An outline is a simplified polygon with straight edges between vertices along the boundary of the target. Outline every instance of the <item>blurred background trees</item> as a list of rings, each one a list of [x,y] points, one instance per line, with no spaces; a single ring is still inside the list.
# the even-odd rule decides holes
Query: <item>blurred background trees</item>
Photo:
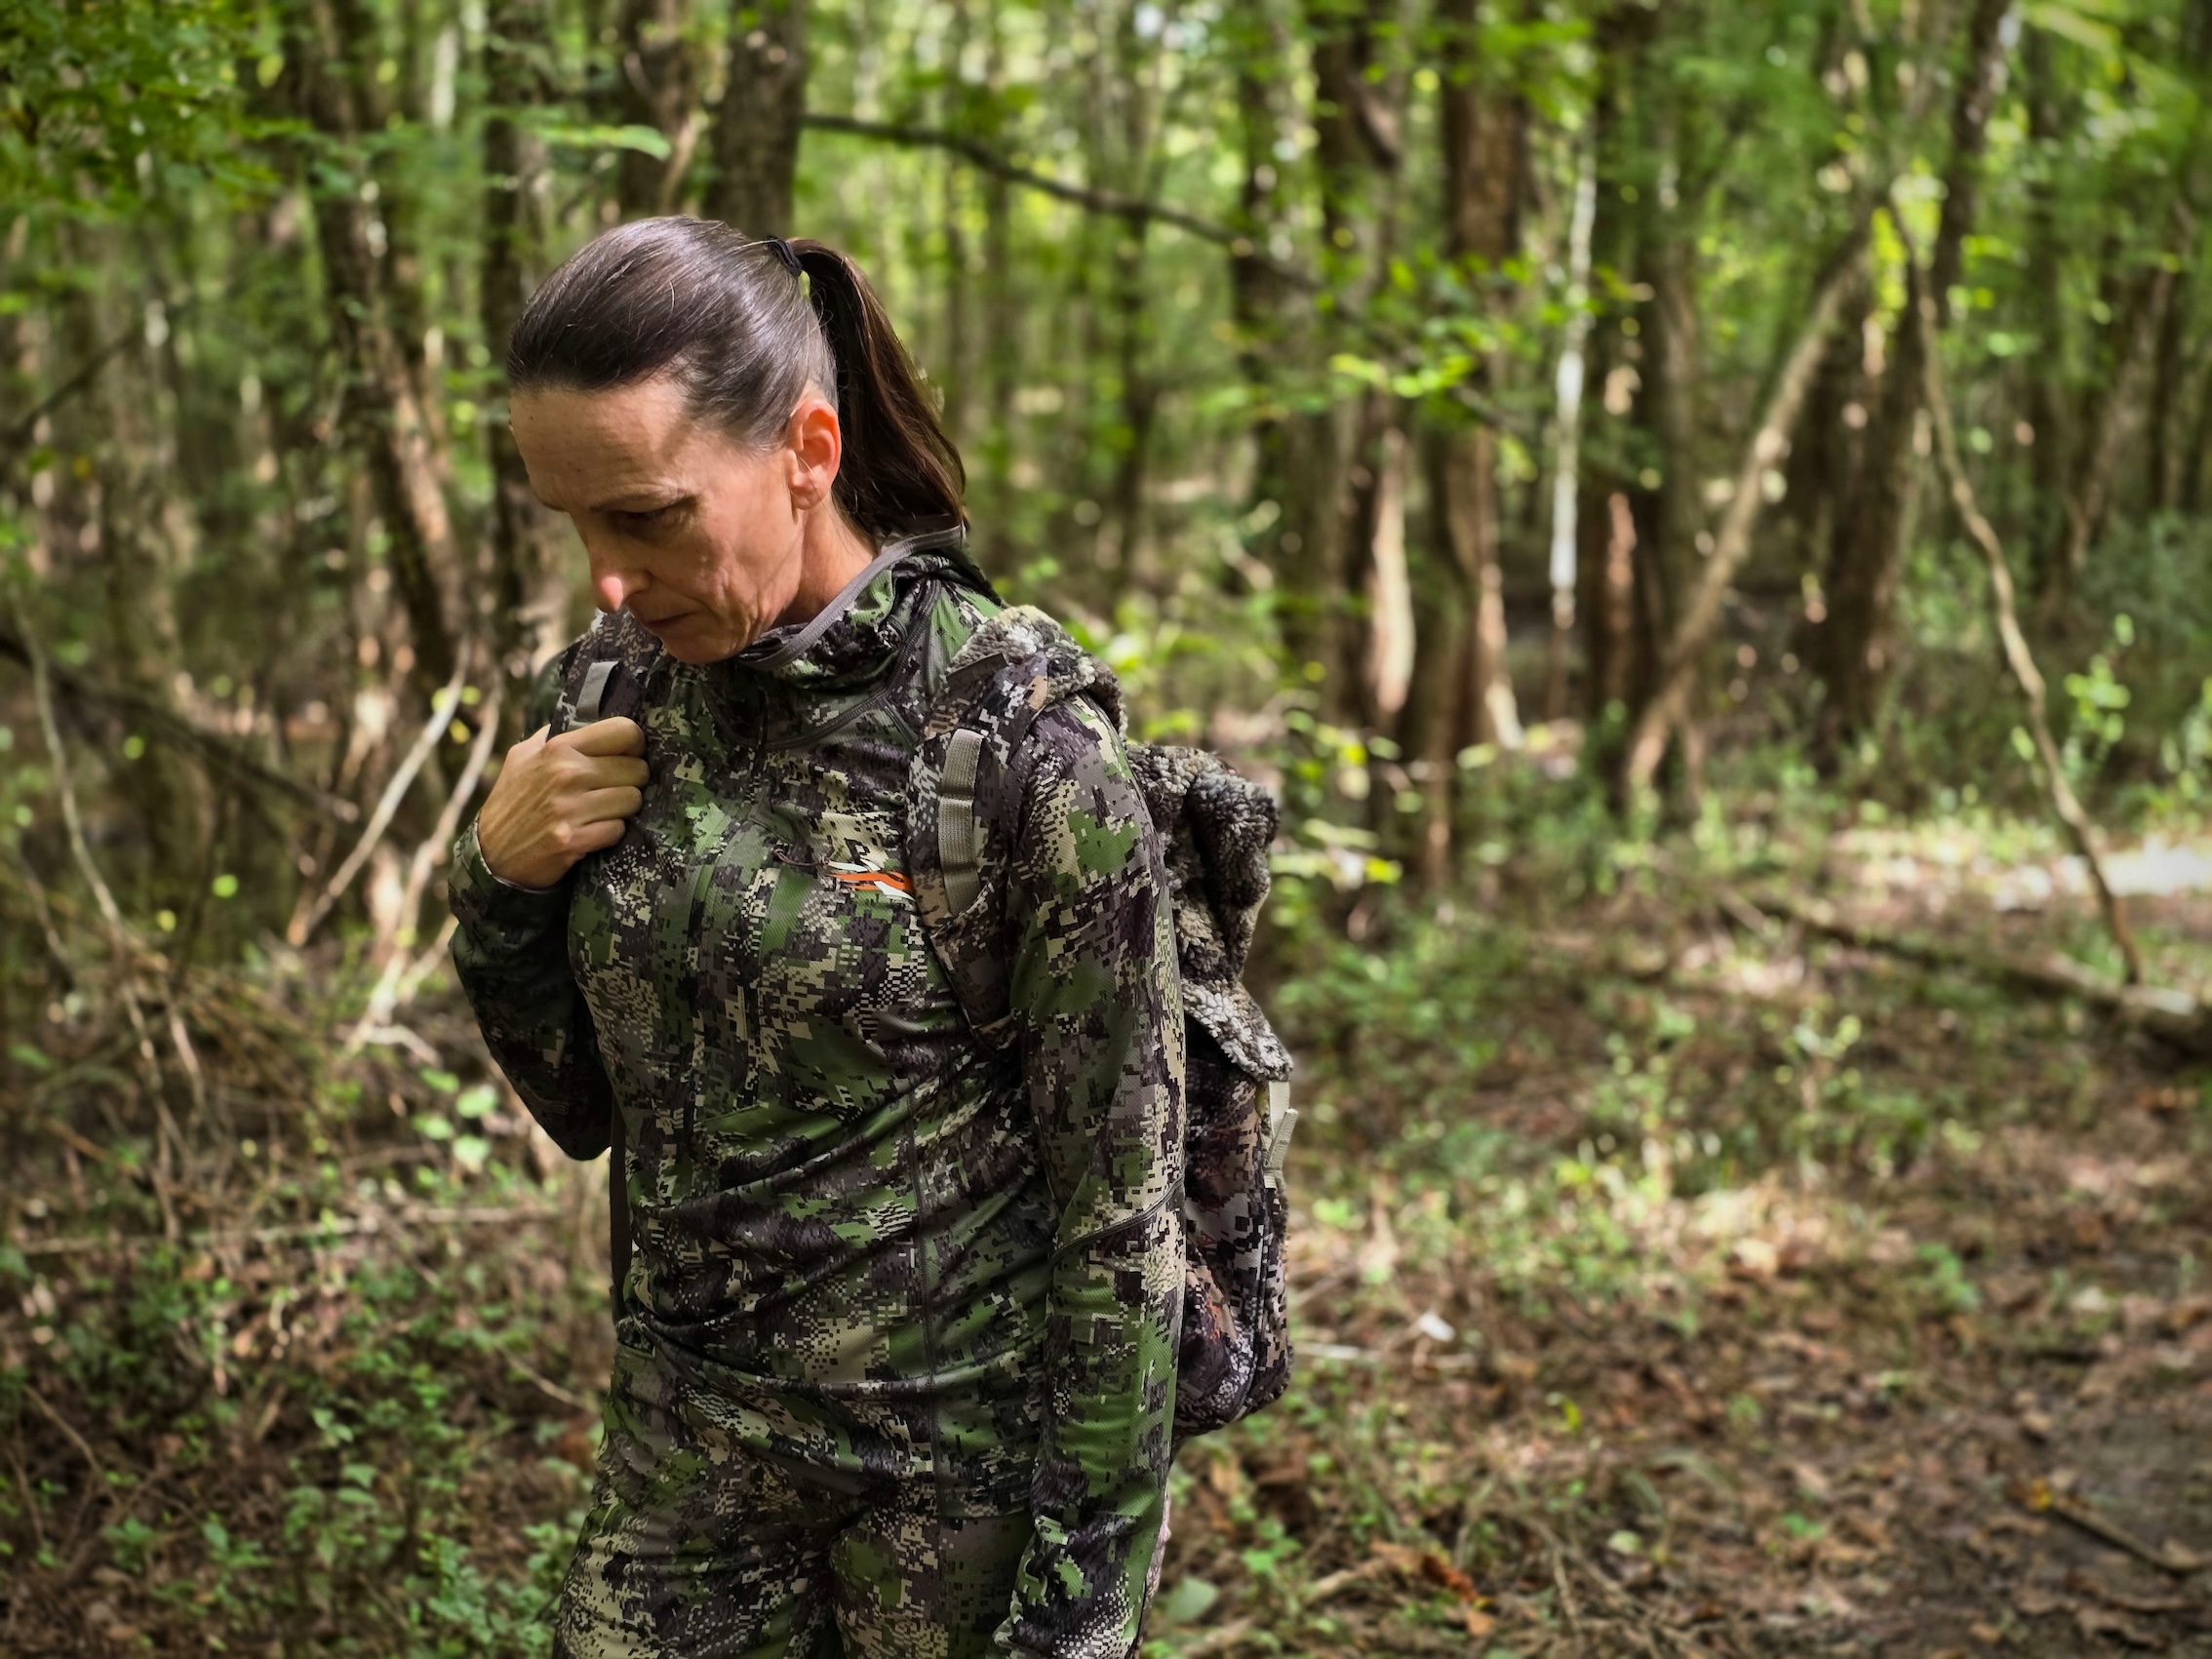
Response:
[[[469,1444],[437,1393],[490,1353],[522,1401],[587,1411],[592,1332],[594,1188],[546,1163],[444,984],[444,851],[519,726],[527,682],[589,616],[575,536],[533,498],[504,422],[504,341],[535,282],[605,225],[690,212],[848,248],[880,285],[968,459],[976,550],[1007,592],[1065,617],[1124,673],[1143,734],[1206,743],[1282,788],[1288,809],[1264,972],[1320,1082],[1363,1109],[1310,1117],[1316,1187],[1389,1168],[1377,1194],[1332,1185],[1300,1228],[1368,1261],[1397,1262],[1390,1183],[1465,1153],[1467,1204],[1524,1152],[1617,1197],[1644,1179],[1683,1191],[1823,1156],[1888,1175],[1936,1141],[1934,1107],[1842,1064],[1861,1030],[1800,960],[1737,992],[1734,1057],[1681,1059],[1685,1015],[1655,994],[1717,913],[1747,952],[1874,936],[1806,896],[1860,881],[1883,824],[1916,820],[1995,867],[2059,850],[2044,822],[2055,778],[2118,841],[2202,834],[2212,768],[2212,308],[2200,275],[2212,190],[2212,0],[0,0],[0,1087],[20,1182],[0,1259],[0,1419],[28,1455],[0,1494],[0,1551],[37,1552],[55,1608],[93,1561],[144,1564],[136,1496],[75,1497],[87,1469],[172,1468],[142,1442],[156,1417],[283,1445],[302,1483],[191,1556],[193,1605],[250,1578],[301,1642],[358,1616],[507,1618],[488,1585],[558,1569],[557,1526],[533,1556],[446,1555],[430,1485],[467,1511]],[[1591,1124],[1482,1140],[1458,1094],[1521,1038],[1583,998]],[[2033,729],[1992,606],[1990,543],[2009,559],[2026,644],[2049,684],[2049,740]],[[280,1352],[292,1287],[321,1274],[329,1318],[306,1361],[231,1399],[231,1366]],[[354,1589],[278,1589],[262,1548],[306,1514]],[[2202,978],[2201,939],[2169,917],[2140,946],[2152,982]],[[2107,989],[2133,964],[2082,904],[2061,940]],[[107,1236],[173,1251],[105,1281],[71,1254]],[[348,1413],[406,1396],[377,1482]],[[114,1441],[56,1439],[69,1391],[100,1404]],[[455,1268],[465,1229],[512,1221],[521,1244]],[[347,1481],[398,1530],[345,1532]],[[1463,1280],[1497,1238],[1437,1242]],[[1958,465],[1946,467],[1930,387],[1944,391]],[[1744,1010],[1804,998],[1772,1031]]]
[[[2196,0],[1857,0],[1770,6],[1041,3],[724,6],[700,0],[200,0],[26,10],[7,22],[0,301],[10,656],[51,658],[94,846],[135,917],[174,912],[219,957],[299,910],[452,681],[453,720],[393,812],[401,833],[433,824],[494,688],[511,728],[521,681],[581,624],[573,537],[535,507],[503,425],[502,341],[533,281],[598,228],[637,215],[691,211],[848,246],[884,287],[969,458],[978,546],[1009,589],[1069,613],[1133,667],[1146,719],[1237,750],[1328,750],[1320,815],[1387,864],[1442,887],[1460,865],[1481,758],[1541,738],[1693,804],[1715,718],[1747,708],[1836,776],[1861,770],[1907,793],[1947,779],[1866,765],[1937,705],[1961,724],[1955,756],[2004,770],[2005,698],[1958,529],[1932,474],[1916,330],[1903,326],[1905,246],[1922,246],[1968,461],[2030,591],[2033,633],[2060,669],[2125,677],[2129,713],[2089,690],[2074,739],[2096,783],[2180,786],[2208,639],[2203,518],[2212,331],[2194,284],[2212,10]],[[10,836],[27,869],[61,867],[39,761],[25,755]],[[1712,615],[1682,635],[1741,476],[1758,482]],[[1746,450],[1795,345],[1818,354],[1758,456]],[[1640,768],[1627,749],[1674,664],[1679,699]],[[254,879],[216,911],[206,883],[224,871]]]

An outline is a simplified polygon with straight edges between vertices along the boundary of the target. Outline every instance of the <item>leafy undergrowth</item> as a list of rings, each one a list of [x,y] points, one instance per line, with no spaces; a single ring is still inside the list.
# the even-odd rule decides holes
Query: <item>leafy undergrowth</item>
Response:
[[[1277,1408],[1183,1453],[1152,1654],[1657,1654],[2212,1652],[2190,1545],[2212,1549],[2212,1206],[2192,1177],[2212,1138],[2204,1074],[2072,1007],[1825,942],[1756,909],[1761,891],[1816,891],[1949,936],[2096,948],[2085,900],[2016,876],[2048,846],[1958,821],[1798,841],[1758,808],[1648,851],[1590,830],[1521,835],[1452,905],[1363,905],[1356,944],[1311,921],[1278,945],[1272,1000],[1304,1063],[1292,1167],[1298,1381]],[[241,979],[138,977],[156,1034],[174,1006],[204,1071],[197,1088],[158,1045],[173,1130],[161,1130],[113,976],[84,981],[7,1060],[8,1244],[0,1249],[0,1651],[543,1654],[547,1607],[584,1497],[606,1359],[602,1173],[564,1165],[528,1127],[450,1000],[413,1017],[426,1051],[332,1056],[310,1034],[331,1028],[296,964]],[[2212,979],[2212,899],[2179,894],[2139,906],[2153,955],[2173,981]]]
[[[317,1054],[298,1016],[270,996],[209,978],[178,1002],[205,1075],[203,1093],[163,1127],[144,1117],[131,1046],[86,1017],[94,998],[56,1007],[38,1044],[17,1043],[10,1059],[25,1109],[9,1122],[11,1224],[0,1266],[9,1299],[0,1310],[0,1650],[27,1654],[236,1651],[431,1655],[546,1653],[544,1617],[586,1496],[597,1416],[587,1390],[608,1360],[602,1254],[578,1243],[598,1225],[604,1178],[570,1173],[495,1086],[378,1052],[343,1061]],[[423,1029],[445,1053],[481,1052],[451,1018]]]

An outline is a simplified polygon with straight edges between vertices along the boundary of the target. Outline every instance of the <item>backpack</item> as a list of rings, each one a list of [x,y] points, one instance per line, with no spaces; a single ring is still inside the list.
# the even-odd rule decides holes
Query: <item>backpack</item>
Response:
[[[1276,1401],[1287,1387],[1291,1364],[1284,1249],[1288,1218],[1283,1167],[1296,1115],[1287,1102],[1292,1059],[1241,979],[1269,886],[1268,851],[1279,822],[1275,798],[1203,750],[1129,742],[1126,750],[1165,854],[1186,1013],[1185,1168],[1186,1275],[1175,1418],[1175,1442],[1221,1428]],[[1007,846],[1016,803],[1003,802],[999,782],[1038,715],[1072,696],[1087,696],[1126,732],[1122,695],[1116,676],[1040,610],[1018,606],[988,616],[955,656],[909,768],[906,871],[925,928],[978,1041],[997,1047],[1008,1014],[1005,961],[998,955]],[[554,731],[639,709],[659,653],[651,636],[617,616],[602,616],[562,661]],[[619,1312],[631,1250],[624,1181],[610,1181],[614,1304]],[[614,1168],[624,1155],[615,1112]]]

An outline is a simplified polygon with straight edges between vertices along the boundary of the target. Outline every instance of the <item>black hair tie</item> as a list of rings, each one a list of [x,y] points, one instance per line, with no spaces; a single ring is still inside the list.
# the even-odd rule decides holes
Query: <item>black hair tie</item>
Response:
[[[804,274],[801,258],[788,241],[780,237],[766,238],[766,244],[772,250],[783,264],[795,275]]]

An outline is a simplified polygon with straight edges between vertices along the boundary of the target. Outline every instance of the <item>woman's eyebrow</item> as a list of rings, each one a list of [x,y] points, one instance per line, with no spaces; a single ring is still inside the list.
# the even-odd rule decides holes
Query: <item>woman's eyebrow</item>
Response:
[[[653,512],[687,504],[695,499],[695,494],[679,488],[674,490],[641,490],[620,494],[595,505],[593,510],[601,512],[633,513]]]

